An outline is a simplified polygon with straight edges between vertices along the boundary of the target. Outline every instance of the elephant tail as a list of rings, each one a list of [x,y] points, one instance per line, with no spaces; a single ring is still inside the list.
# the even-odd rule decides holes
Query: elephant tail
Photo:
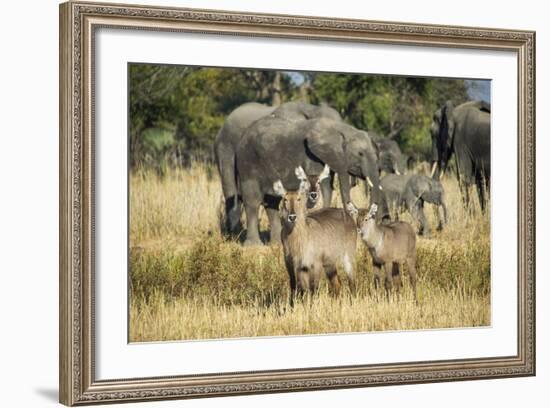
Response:
[[[223,139],[223,135],[218,134],[214,148],[215,157],[221,181],[223,195],[226,203],[226,207],[232,207],[237,205],[239,193],[235,153],[234,148],[229,143],[225,143]],[[223,132],[223,127],[219,132]]]

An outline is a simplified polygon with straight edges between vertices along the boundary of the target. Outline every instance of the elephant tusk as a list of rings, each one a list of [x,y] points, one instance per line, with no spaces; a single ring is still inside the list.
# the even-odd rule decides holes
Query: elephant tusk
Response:
[[[382,185],[379,185],[379,190],[383,191],[383,189]]]
[[[433,178],[434,175],[437,167],[437,162],[435,161],[432,166],[431,173],[430,177]]]
[[[373,188],[374,186],[372,182],[368,176],[367,175],[366,180],[370,188]]]
[[[401,174],[398,169],[395,169],[395,173],[398,175],[402,175]]]

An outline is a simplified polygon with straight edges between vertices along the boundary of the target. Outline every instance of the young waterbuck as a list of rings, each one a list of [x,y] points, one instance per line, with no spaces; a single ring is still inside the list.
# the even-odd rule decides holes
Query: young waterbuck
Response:
[[[347,275],[351,291],[355,292],[354,270],[356,250],[357,232],[355,221],[344,209],[326,208],[307,213],[306,194],[308,187],[307,177],[301,166],[294,171],[300,182],[299,191],[287,191],[280,180],[274,183],[274,191],[282,197],[281,219],[283,226],[281,235],[283,246],[285,263],[290,279],[291,296],[290,301],[292,306],[296,294],[303,295],[307,289],[312,294],[317,291],[323,270],[330,282],[331,292],[336,295],[339,293],[341,285],[337,273],[337,267],[342,266]],[[329,168],[326,166],[319,178],[319,182],[329,176]]]
[[[402,285],[399,267],[401,263],[406,263],[414,296],[417,303],[416,280],[416,236],[414,230],[410,224],[399,221],[388,224],[378,224],[376,220],[377,204],[372,204],[370,210],[363,209],[359,210],[357,221],[359,232],[362,240],[366,245],[372,257],[375,278],[374,279],[375,289],[379,287],[381,275],[381,269],[384,268],[385,272],[385,287],[388,300],[392,287],[392,281],[395,282],[398,293]]]

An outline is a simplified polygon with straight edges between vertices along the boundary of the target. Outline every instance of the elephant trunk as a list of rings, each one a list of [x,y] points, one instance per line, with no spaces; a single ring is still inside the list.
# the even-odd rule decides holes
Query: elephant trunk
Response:
[[[361,167],[361,171],[365,179],[365,186],[367,198],[369,195],[369,191],[371,192],[370,197],[370,204],[377,204],[379,208],[378,214],[383,217],[387,212],[387,205],[382,205],[386,202],[382,198],[380,182],[379,178],[378,163],[374,160],[363,160]]]

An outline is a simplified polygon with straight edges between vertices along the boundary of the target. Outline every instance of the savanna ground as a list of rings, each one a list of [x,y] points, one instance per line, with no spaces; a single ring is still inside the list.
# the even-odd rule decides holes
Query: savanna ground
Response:
[[[133,171],[130,177],[130,321],[129,334],[131,342],[309,334],[320,333],[356,332],[485,326],[490,324],[490,220],[488,214],[482,215],[475,201],[475,211],[471,214],[463,208],[456,179],[451,177],[443,179],[448,205],[448,223],[442,232],[433,231],[429,238],[419,237],[417,242],[418,306],[414,302],[405,268],[403,296],[385,301],[382,290],[374,291],[370,256],[362,243],[358,243],[356,275],[358,290],[355,296],[348,294],[344,272],[339,271],[345,289],[338,299],[330,296],[324,279],[319,294],[308,302],[299,303],[293,308],[288,307],[288,276],[284,265],[281,244],[246,249],[238,243],[224,240],[219,233],[220,212],[222,207],[221,186],[216,168],[197,162],[188,169],[170,170],[161,178],[152,171]],[[359,206],[367,206],[362,185],[353,189],[352,197]],[[433,230],[436,225],[435,212],[428,204],[425,211]],[[335,194],[333,204],[341,207],[339,196]],[[402,220],[411,221],[409,214],[402,214]],[[267,229],[266,217],[263,213],[263,230]]]

